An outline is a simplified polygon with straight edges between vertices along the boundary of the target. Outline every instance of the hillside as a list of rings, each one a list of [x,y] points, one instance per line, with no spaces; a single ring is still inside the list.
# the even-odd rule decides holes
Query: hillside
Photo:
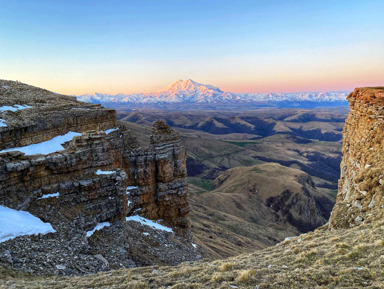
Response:
[[[109,288],[113,289],[122,288],[152,288],[156,289],[169,288],[178,289],[191,288],[242,288],[246,289],[281,288],[383,288],[384,278],[383,258],[384,254],[384,215],[380,214],[375,222],[361,225],[357,227],[330,231],[325,227],[280,243],[275,246],[249,254],[212,262],[204,261],[183,264],[173,267],[155,266],[102,273],[95,275],[68,278],[56,276],[42,277],[21,274],[2,269],[0,273],[4,281],[0,283],[0,288],[35,288]]]
[[[192,231],[196,241],[199,241],[210,250],[222,257],[227,257],[272,245],[283,240],[288,237],[312,230],[326,223],[328,219],[334,203],[330,198],[318,191],[309,175],[297,169],[290,168],[274,163],[266,163],[248,167],[239,167],[227,170],[214,180],[214,190],[197,194],[191,194],[191,209]]]

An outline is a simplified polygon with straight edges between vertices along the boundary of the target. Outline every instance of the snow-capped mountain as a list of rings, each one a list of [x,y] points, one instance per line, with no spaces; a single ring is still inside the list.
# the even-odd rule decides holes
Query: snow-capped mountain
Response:
[[[148,104],[154,105],[159,104],[186,104],[190,103],[203,104],[223,104],[228,103],[245,104],[295,102],[333,103],[339,103],[346,102],[347,92],[319,92],[297,93],[237,93],[225,92],[216,87],[198,83],[190,79],[186,80],[179,80],[172,84],[167,89],[152,93],[140,93],[127,95],[123,94],[112,95],[96,93],[77,96],[80,101],[95,103],[135,104],[141,105]]]

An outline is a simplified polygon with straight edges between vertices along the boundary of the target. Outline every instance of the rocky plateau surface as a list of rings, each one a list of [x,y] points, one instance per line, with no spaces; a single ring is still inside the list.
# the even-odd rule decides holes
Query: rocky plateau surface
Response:
[[[116,111],[98,105],[82,103],[73,97],[56,94],[45,90],[17,82],[0,80],[0,206],[30,213],[41,220],[52,225],[54,233],[20,236],[0,242],[0,265],[38,274],[49,273],[68,275],[89,273],[105,270],[155,264],[167,264],[172,265],[189,260],[195,260],[201,257],[192,240],[188,215],[189,211],[187,185],[186,154],[177,132],[161,122],[155,122],[148,147],[140,147],[135,138],[123,123],[116,121]]]

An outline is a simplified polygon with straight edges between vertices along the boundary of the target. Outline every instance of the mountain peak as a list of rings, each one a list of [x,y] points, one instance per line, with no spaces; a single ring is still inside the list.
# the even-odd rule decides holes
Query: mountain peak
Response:
[[[204,86],[208,87],[210,87],[196,82],[191,79],[181,80],[181,79],[171,84],[166,90],[167,91],[189,91],[193,90],[194,91],[200,87]]]
[[[298,102],[335,104],[339,104],[339,102],[346,103],[345,99],[348,92],[302,93],[234,93],[222,91],[217,87],[210,85],[202,84],[190,79],[183,80],[179,79],[166,88],[152,93],[125,95],[121,94],[117,95],[106,95],[102,94],[90,95],[83,95],[78,97],[81,101],[97,103],[117,103],[142,104],[149,104],[154,105],[158,104],[197,103],[213,104],[216,103],[228,103],[245,104],[272,103],[274,106],[277,103],[293,103],[293,105]]]

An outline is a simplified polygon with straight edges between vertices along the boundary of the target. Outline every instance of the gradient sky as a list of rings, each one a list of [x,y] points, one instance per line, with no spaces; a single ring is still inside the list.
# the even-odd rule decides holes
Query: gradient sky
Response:
[[[198,82],[215,85],[226,91],[237,92],[289,92],[329,90],[349,90],[359,86],[384,85],[384,0],[283,1],[185,0],[170,1],[164,0],[112,1],[52,1],[18,1],[0,0],[0,78],[20,81],[65,94],[79,94],[96,92],[109,93],[120,93],[150,92],[164,88],[176,80],[190,78]]]

